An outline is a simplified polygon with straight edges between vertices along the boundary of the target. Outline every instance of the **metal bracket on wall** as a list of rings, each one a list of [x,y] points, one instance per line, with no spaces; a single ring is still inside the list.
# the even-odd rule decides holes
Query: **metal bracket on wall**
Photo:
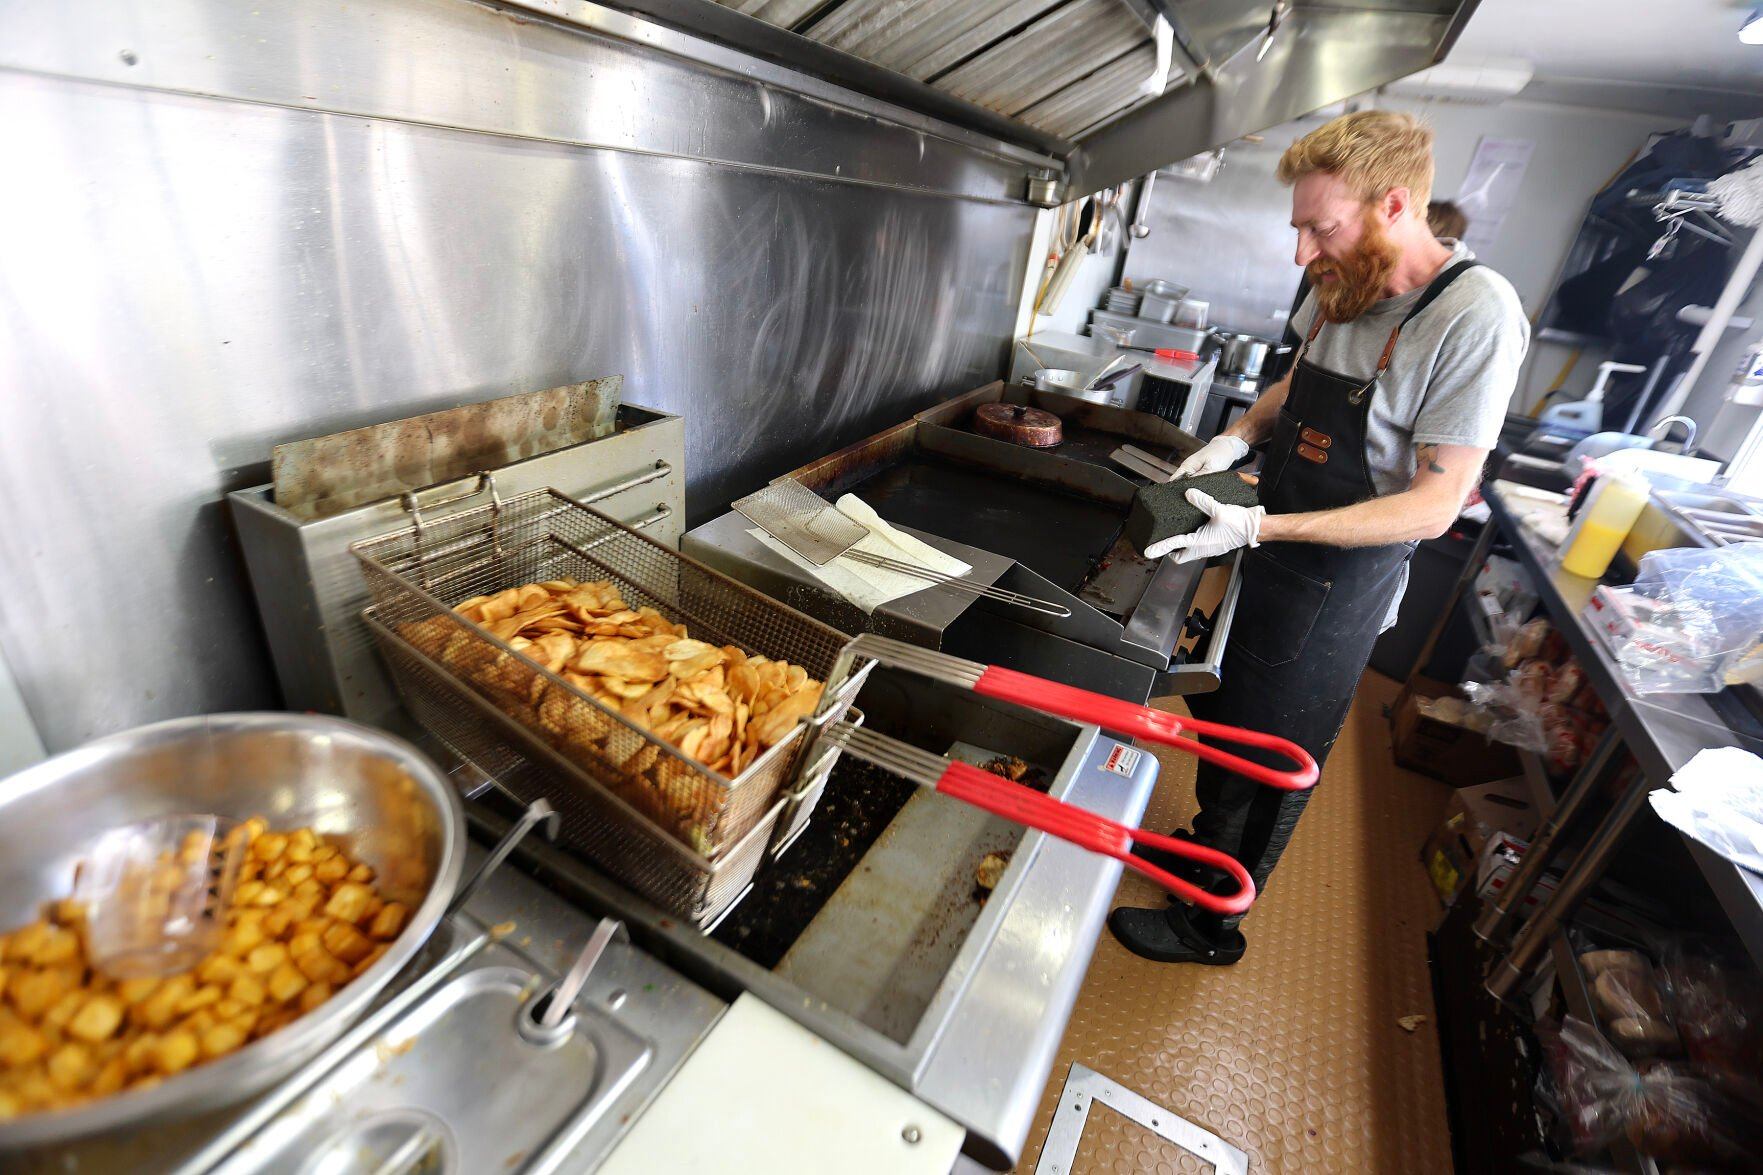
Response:
[[[1036,1175],[1071,1175],[1079,1143],[1092,1105],[1099,1102],[1211,1165],[1219,1175],[1248,1175],[1248,1155],[1242,1150],[1083,1065],[1074,1063],[1070,1069],[1035,1169]]]

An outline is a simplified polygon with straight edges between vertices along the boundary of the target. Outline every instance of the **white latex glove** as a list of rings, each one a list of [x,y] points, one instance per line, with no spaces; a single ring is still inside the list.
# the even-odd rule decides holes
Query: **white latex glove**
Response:
[[[1189,489],[1185,496],[1188,502],[1208,515],[1210,520],[1190,534],[1175,536],[1150,545],[1145,552],[1146,557],[1154,559],[1174,551],[1178,563],[1211,558],[1244,547],[1259,547],[1259,532],[1267,511],[1261,506],[1247,507],[1220,502],[1198,489]]]
[[[1246,442],[1235,436],[1219,434],[1206,443],[1177,467],[1176,477],[1188,477],[1227,470],[1248,455],[1250,449]]]

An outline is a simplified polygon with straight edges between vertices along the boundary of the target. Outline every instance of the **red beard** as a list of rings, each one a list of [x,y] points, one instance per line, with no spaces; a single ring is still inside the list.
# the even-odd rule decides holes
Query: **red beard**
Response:
[[[1367,209],[1364,220],[1364,232],[1354,254],[1343,260],[1319,258],[1305,268],[1315,295],[1319,312],[1325,322],[1338,324],[1354,320],[1381,300],[1386,284],[1400,257],[1400,251],[1384,232],[1372,211]],[[1337,280],[1322,281],[1323,274],[1333,274]]]

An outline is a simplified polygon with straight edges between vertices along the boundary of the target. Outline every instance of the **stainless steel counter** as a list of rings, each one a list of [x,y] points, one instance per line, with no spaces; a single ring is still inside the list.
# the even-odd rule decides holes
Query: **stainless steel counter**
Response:
[[[648,1061],[555,1166],[560,1170],[586,1169],[614,1145],[635,1118],[667,1082],[723,1012],[725,1003],[629,943],[614,941],[591,972],[575,1007],[601,1010],[649,1047]],[[374,1008],[386,1008],[429,967],[458,965],[481,946],[485,928],[498,926],[507,932],[500,942],[478,952],[490,963],[514,959],[556,977],[564,975],[594,929],[598,918],[556,896],[528,875],[505,865],[494,873],[467,905],[464,917],[441,926],[423,955],[398,978]],[[187,1172],[284,1169],[273,1162],[258,1163],[240,1149],[260,1134],[249,1124],[279,1093],[275,1090],[212,1114],[42,1152],[0,1155],[0,1168],[8,1172]],[[409,1046],[383,1046],[377,1032],[360,1051],[384,1065],[394,1064]],[[467,876],[482,862],[486,851],[475,843],[468,848]],[[538,1156],[536,1152],[512,1156],[511,1172]],[[518,1080],[518,1073],[499,1072],[495,1079],[505,1086]],[[288,1116],[311,1112],[298,1101],[285,1109]]]
[[[584,908],[625,920],[637,945],[726,1000],[748,991],[961,1124],[968,1134],[964,1152],[988,1167],[1003,1170],[1018,1161],[1122,870],[1121,864],[1031,830],[1023,834],[1005,877],[938,984],[925,1012],[908,1031],[876,1027],[838,993],[820,996],[658,910],[572,856],[528,837],[515,856],[546,883]],[[1100,766],[1115,743],[1091,727],[1081,727],[1050,794],[1127,824],[1138,824],[1158,775],[1155,758],[1142,753],[1127,775]],[[468,808],[475,827],[494,833],[505,827],[502,818],[475,803]]]
[[[1554,560],[1555,549],[1522,524],[1502,491],[1503,482],[1493,481],[1482,488],[1494,521],[1509,538],[1518,558],[1534,580],[1543,607],[1564,638],[1609,712],[1613,725],[1653,786],[1665,787],[1671,774],[1703,748],[1732,746],[1763,754],[1763,740],[1733,730],[1706,695],[1639,695],[1632,690],[1601,641],[1586,627],[1582,612],[1598,581],[1566,573]],[[1689,850],[1753,958],[1763,967],[1763,879],[1687,838]]]

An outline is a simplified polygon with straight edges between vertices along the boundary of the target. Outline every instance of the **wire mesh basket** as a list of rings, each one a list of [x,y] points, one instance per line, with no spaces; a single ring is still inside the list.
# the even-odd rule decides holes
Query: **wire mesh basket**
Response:
[[[412,716],[456,754],[473,764],[499,788],[523,805],[546,798],[562,817],[561,841],[658,906],[701,927],[710,927],[741,897],[778,835],[779,824],[793,800],[780,795],[749,831],[710,858],[679,843],[678,839],[608,790],[581,778],[581,769],[534,732],[521,725],[387,627],[372,606],[362,612]],[[824,783],[823,770],[813,775]]]
[[[497,713],[529,737],[512,738],[508,727],[493,723],[525,766],[535,765],[535,745],[556,753],[541,757],[547,797],[566,817],[571,805],[607,796],[704,861],[714,861],[771,817],[786,785],[797,780],[812,725],[841,719],[863,676],[845,677],[814,714],[730,778],[699,762],[451,609],[464,600],[525,584],[558,580],[611,581],[631,608],[651,607],[698,640],[801,666],[813,679],[827,680],[847,639],[842,634],[548,488],[435,519],[417,518],[411,527],[353,545],[375,602],[369,620],[408,705],[423,724],[452,745],[469,737],[459,727]],[[453,696],[461,692],[488,703],[489,711],[462,712]]]

